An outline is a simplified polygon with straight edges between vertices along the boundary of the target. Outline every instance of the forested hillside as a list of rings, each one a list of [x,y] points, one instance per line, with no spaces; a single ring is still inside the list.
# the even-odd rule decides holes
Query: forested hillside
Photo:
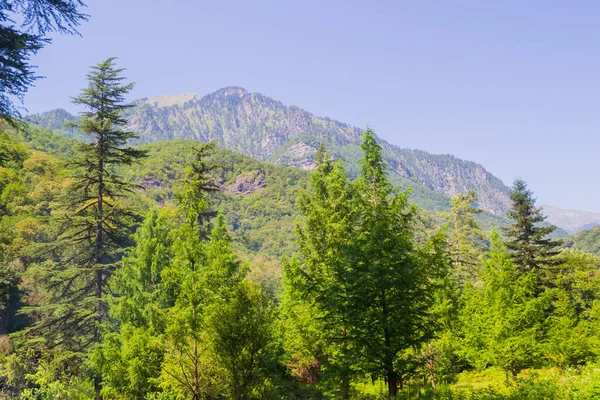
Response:
[[[588,230],[583,230],[565,239],[567,246],[583,251],[587,253],[594,254],[600,257],[600,227],[595,227]]]
[[[308,172],[294,167],[285,167],[263,162],[216,146],[213,153],[208,157],[208,161],[218,166],[213,173],[223,192],[213,200],[220,206],[226,207],[235,236],[246,250],[276,257],[293,254],[291,249],[295,249],[293,235],[293,220],[298,215],[294,204],[299,193],[308,183]],[[139,148],[149,152],[149,157],[139,164],[123,168],[122,173],[131,181],[141,186],[134,194],[141,209],[146,210],[153,205],[172,204],[175,200],[175,189],[183,178],[186,166],[193,154],[193,149],[200,144],[192,140],[173,140],[152,144],[139,145]],[[45,153],[65,161],[75,154],[76,140],[64,137],[52,131],[29,125],[25,131],[13,133],[27,148]],[[404,188],[411,187],[411,201],[423,208],[422,216],[432,224],[438,219],[436,211],[447,211],[450,206],[445,197],[415,186],[398,176],[393,182]],[[483,211],[475,217],[487,231],[493,227],[504,227],[508,220]],[[267,231],[274,228],[285,231],[273,235]],[[567,235],[558,229],[560,238]],[[266,239],[270,244],[262,245]],[[256,238],[250,240],[249,234]],[[247,224],[252,224],[251,230]]]
[[[352,174],[321,145],[314,159],[315,171],[271,164],[194,140],[177,140],[127,147],[124,130],[97,131],[94,113],[79,123],[90,138],[107,135],[108,139],[82,142],[36,127],[4,133],[0,139],[1,290],[0,317],[0,388],[8,395],[24,398],[200,399],[337,398],[349,399],[416,398],[514,399],[527,398],[590,398],[596,395],[598,345],[595,303],[600,301],[599,259],[576,250],[560,251],[560,243],[548,238],[554,234],[523,182],[514,184],[508,222],[474,207],[478,195],[474,190],[458,195],[439,213],[419,209],[411,201],[427,201],[395,187],[374,132],[368,130],[361,138],[359,170]],[[105,158],[97,149],[108,140],[124,152]],[[113,124],[126,123],[115,110]],[[489,228],[506,226],[501,236]],[[111,163],[110,168],[96,169],[101,161]],[[100,70],[110,72],[110,62]],[[104,188],[96,177],[104,177]]]
[[[324,143],[333,156],[345,161],[351,174],[357,176],[360,156],[360,137],[362,130],[330,119],[317,117],[297,107],[288,107],[279,102],[261,94],[248,92],[239,87],[228,87],[202,97],[193,95],[169,96],[140,100],[127,114],[128,128],[138,133],[140,137],[132,143],[149,143],[174,139],[194,139],[206,142],[215,140],[223,147],[261,160],[283,165],[310,169],[314,167],[314,157],[320,143]],[[428,205],[440,209],[443,202],[446,207],[448,200],[438,194],[450,196],[473,189],[479,193],[478,204],[482,209],[501,216],[509,206],[508,189],[501,181],[476,163],[461,160],[449,155],[435,155],[420,151],[403,149],[379,139],[391,174],[391,179],[397,183],[406,183],[431,199]],[[38,115],[29,115],[26,120],[44,127],[56,130],[70,137],[78,137],[78,132],[61,127],[61,122],[70,122],[75,118],[64,110],[54,110]]]

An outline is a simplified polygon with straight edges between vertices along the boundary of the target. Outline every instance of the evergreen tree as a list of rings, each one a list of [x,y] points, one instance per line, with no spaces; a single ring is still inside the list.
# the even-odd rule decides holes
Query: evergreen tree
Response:
[[[513,185],[511,196],[512,206],[508,213],[509,218],[513,220],[513,224],[506,228],[507,244],[508,249],[512,251],[515,265],[519,268],[520,273],[531,271],[537,276],[538,293],[542,290],[542,286],[551,282],[552,267],[560,265],[561,261],[559,257],[561,242],[548,237],[555,231],[555,226],[540,226],[546,219],[541,208],[536,208],[532,192],[528,189],[526,183],[521,180],[516,180]]]
[[[292,376],[302,384],[315,385],[320,383],[326,358],[330,352],[326,343],[326,333],[322,314],[313,302],[306,298],[302,290],[305,286],[301,265],[295,257],[291,260],[284,259],[282,279],[283,283],[280,305],[280,313],[283,329],[283,345],[287,355],[287,364],[291,371]]]
[[[431,337],[433,326],[429,324],[428,314],[432,306],[436,283],[443,276],[446,264],[441,237],[437,237],[422,249],[416,248],[413,241],[413,224],[415,209],[408,204],[408,193],[398,193],[390,184],[386,175],[386,166],[372,130],[367,129],[363,136],[362,148],[364,153],[361,176],[354,184],[349,181],[341,163],[330,164],[326,158],[313,175],[311,198],[305,197],[300,203],[305,222],[299,232],[299,247],[303,265],[297,283],[305,292],[305,299],[312,299],[320,312],[329,343],[338,343],[341,356],[342,398],[349,398],[348,385],[352,371],[361,370],[371,376],[384,378],[388,383],[389,398],[395,398],[403,376],[412,364],[405,353]]]
[[[115,172],[116,167],[133,164],[146,154],[142,151],[127,146],[127,141],[136,137],[134,133],[123,129],[126,123],[122,112],[132,106],[125,104],[125,95],[133,88],[133,84],[123,84],[122,69],[115,68],[114,58],[110,58],[93,68],[87,76],[89,84],[73,102],[89,109],[83,113],[79,123],[73,125],[90,137],[91,142],[78,144],[78,155],[69,164],[76,173],[64,199],[64,213],[61,220],[59,250],[54,268],[45,274],[48,291],[47,305],[38,310],[48,317],[41,320],[36,329],[43,333],[51,346],[62,346],[77,351],[84,351],[100,340],[99,328],[107,313],[106,296],[108,292],[106,281],[117,267],[128,240],[133,214],[119,205],[118,200],[135,187]],[[101,380],[97,373],[95,377],[96,398],[100,398]]]
[[[209,320],[209,332],[215,357],[215,363],[225,370],[226,386],[229,398],[241,400],[260,399],[265,398],[266,394],[273,391],[275,383],[272,378],[277,371],[278,341],[276,337],[277,325],[274,305],[264,293],[259,285],[245,280],[234,287],[228,298],[223,298],[215,303],[211,308]]]
[[[329,392],[344,399],[350,398],[350,384],[352,376],[356,371],[356,357],[352,359],[348,335],[349,325],[348,318],[352,283],[347,272],[352,265],[349,256],[355,239],[357,215],[357,196],[352,184],[348,178],[341,161],[332,163],[326,153],[320,154],[318,167],[311,177],[311,194],[305,193],[299,198],[299,208],[304,217],[304,224],[298,228],[298,246],[302,261],[302,267],[295,264],[295,260],[284,266],[287,275],[294,287],[289,287],[290,305],[296,302],[299,309],[288,309],[290,313],[298,312],[305,307],[321,316],[320,327],[326,342],[326,354],[322,354],[320,359],[306,362],[317,362],[321,371],[322,386]]]
[[[483,234],[474,218],[478,214],[483,211],[473,207],[473,203],[477,201],[477,196],[475,191],[471,190],[467,193],[461,193],[454,196],[451,200],[452,207],[450,211],[439,214],[446,222],[450,231],[448,237],[448,254],[451,260],[453,274],[458,280],[461,285],[474,276],[474,268],[478,262],[478,258],[481,252],[480,245],[483,238]]]
[[[524,368],[540,366],[543,360],[544,325],[546,318],[546,312],[551,300],[551,294],[547,292],[541,296],[535,294],[536,275],[533,271],[521,272],[513,261],[504,244],[500,242],[498,234],[494,232],[491,238],[491,250],[485,254],[485,261],[480,279],[481,285],[469,289],[466,304],[461,317],[462,321],[464,342],[467,346],[465,355],[472,364],[481,368],[492,364],[505,369],[508,381],[509,372],[514,378]]]
[[[362,148],[364,153],[361,175],[356,184],[360,196],[360,216],[353,252],[353,265],[352,278],[353,282],[352,305],[349,309],[353,334],[365,361],[364,369],[374,376],[384,377],[388,384],[389,398],[395,398],[408,365],[402,359],[402,353],[421,344],[431,337],[434,327],[430,325],[428,315],[434,303],[433,297],[440,279],[444,277],[446,265],[442,236],[436,236],[422,249],[416,248],[413,239],[414,207],[408,204],[408,193],[398,193],[388,181],[380,147],[372,130],[368,129],[363,134]]]
[[[210,195],[219,191],[219,187],[216,184],[211,174],[218,166],[213,164],[208,164],[205,159],[215,148],[217,142],[208,142],[192,148],[193,155],[193,159],[190,163],[185,174],[185,180],[180,191],[177,195],[178,205],[181,212],[185,219],[186,224],[196,231],[200,239],[207,239],[210,228],[209,221],[217,214],[210,207]]]
[[[194,150],[195,155],[178,196],[179,205],[178,210],[182,220],[182,224],[175,233],[175,238],[172,249],[174,256],[168,268],[163,271],[164,289],[173,294],[175,300],[173,305],[167,312],[165,335],[166,351],[162,371],[162,385],[195,400],[208,396],[213,396],[221,390],[223,385],[222,370],[215,364],[211,350],[211,343],[207,331],[208,310],[214,303],[230,297],[232,291],[241,279],[240,264],[231,249],[231,239],[226,231],[225,217],[221,214],[217,215],[214,227],[210,230],[210,216],[214,214],[210,207],[210,194],[216,191],[217,187],[209,173],[215,166],[205,163],[205,157],[215,146],[211,143]]]
[[[169,265],[173,256],[170,220],[174,214],[165,208],[159,211],[152,208],[135,236],[136,245],[123,260],[123,267],[113,276],[111,283],[116,296],[111,302],[110,315],[117,324],[115,328],[116,332],[108,331],[103,336],[103,342],[92,358],[97,367],[103,374],[103,394],[109,398],[144,398],[151,393],[158,390],[156,382],[160,376],[164,355],[164,338],[167,310],[175,304],[171,291],[166,289],[163,283],[162,273]]]
[[[211,352],[211,339],[208,334],[207,325],[208,312],[214,304],[229,299],[240,281],[240,264],[230,248],[230,239],[226,232],[224,216],[219,215],[208,241],[201,241],[196,232],[187,223],[179,230],[173,249],[175,256],[170,266],[164,273],[167,287],[175,287],[177,292],[174,306],[168,310],[167,324],[165,332],[166,350],[166,358],[163,368],[163,379],[166,387],[170,387],[195,400],[218,393],[223,384],[222,370],[215,364]]]
[[[599,354],[598,317],[597,313],[600,296],[600,259],[580,251],[571,249],[566,251],[562,254],[563,260],[553,282],[554,289],[552,290],[553,300],[551,314],[546,322],[547,336],[545,343],[545,357],[555,365],[562,368],[581,365],[592,359]]]

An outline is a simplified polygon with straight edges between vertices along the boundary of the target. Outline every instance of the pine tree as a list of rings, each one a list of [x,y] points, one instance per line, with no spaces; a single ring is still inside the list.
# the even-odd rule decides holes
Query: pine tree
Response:
[[[122,113],[132,105],[125,104],[125,96],[133,88],[133,84],[123,84],[122,70],[116,68],[112,57],[92,68],[88,76],[88,86],[72,102],[86,107],[87,111],[83,112],[79,123],[73,125],[91,138],[90,143],[80,143],[77,149],[78,154],[69,164],[75,172],[74,181],[63,200],[64,212],[61,218],[61,232],[55,267],[47,272],[48,304],[38,310],[47,315],[35,329],[42,332],[51,346],[63,346],[81,353],[100,340],[99,328],[107,314],[106,296],[108,292],[106,281],[118,267],[125,246],[129,244],[129,236],[132,219],[135,215],[120,206],[119,199],[133,190],[134,185],[125,180],[115,172],[116,167],[133,164],[146,154],[127,145],[127,141],[137,137],[134,133],[123,129],[126,123]],[[101,380],[97,373],[95,377],[96,399],[100,398]]]
[[[363,136],[362,148],[364,153],[361,175],[355,183],[349,181],[341,163],[330,164],[326,157],[312,177],[312,197],[305,196],[300,202],[304,223],[299,231],[299,244],[302,266],[299,272],[294,273],[295,268],[289,269],[297,284],[304,292],[304,299],[312,299],[320,314],[329,344],[337,344],[340,356],[341,398],[349,398],[348,384],[353,371],[361,370],[371,376],[384,378],[388,382],[389,398],[395,398],[404,374],[412,363],[406,357],[406,352],[430,338],[433,328],[428,317],[433,301],[436,283],[444,274],[446,264],[442,236],[437,236],[423,248],[416,248],[413,241],[413,225],[415,210],[408,202],[408,193],[399,193],[388,181],[380,147],[372,130],[367,129]]]
[[[532,192],[528,189],[526,183],[521,180],[516,180],[513,186],[511,197],[513,204],[508,213],[509,218],[513,220],[513,224],[506,228],[507,244],[508,249],[512,251],[514,262],[518,267],[521,274],[532,270],[537,276],[538,293],[542,290],[542,286],[550,281],[553,267],[562,264],[559,257],[561,242],[548,237],[556,230],[555,226],[540,226],[546,219],[541,208],[536,208]]]
[[[283,289],[280,302],[280,312],[284,335],[283,345],[287,355],[287,365],[291,370],[291,374],[302,384],[315,385],[320,383],[325,361],[329,352],[325,340],[327,336],[323,322],[322,324],[323,315],[311,300],[305,297],[303,275],[299,260],[295,257],[290,260],[284,259],[282,264],[282,285]]]
[[[293,281],[294,287],[289,293],[292,303],[297,303],[302,308],[302,304],[323,317],[320,322],[320,326],[326,339],[327,354],[318,361],[322,380],[321,385],[329,392],[344,399],[350,398],[350,380],[356,369],[349,350],[348,328],[349,298],[351,289],[348,272],[350,262],[349,258],[355,237],[355,225],[357,218],[357,200],[356,193],[341,161],[332,163],[327,154],[321,150],[318,167],[311,177],[311,194],[305,193],[299,198],[299,208],[305,218],[304,223],[298,230],[298,246],[302,261],[302,267],[295,266],[295,261],[285,265],[286,272]],[[326,359],[327,363],[320,363]]]
[[[92,356],[92,360],[103,375],[103,393],[110,398],[145,398],[158,388],[155,382],[160,376],[164,353],[164,338],[167,310],[174,305],[172,290],[168,290],[163,283],[162,272],[169,266],[173,256],[172,251],[171,222],[173,211],[166,209],[157,210],[151,209],[135,235],[136,246],[130,250],[123,260],[123,267],[114,274],[110,283],[116,295],[111,301],[110,315],[116,324],[115,328],[104,333],[101,344]]]
[[[388,384],[389,398],[396,398],[398,386],[402,384],[404,369],[408,365],[402,362],[402,353],[421,344],[431,337],[434,327],[429,324],[428,314],[434,303],[433,295],[437,289],[436,282],[444,277],[446,265],[443,237],[437,235],[422,249],[416,248],[413,239],[414,207],[408,203],[408,193],[398,193],[389,182],[380,147],[371,128],[363,133],[362,147],[364,156],[361,167],[361,175],[355,184],[361,196],[359,222],[355,242],[352,278],[353,282],[352,304],[349,314],[354,331],[352,335],[362,350],[362,356],[366,361],[364,369],[374,376],[384,377]]]
[[[448,238],[448,254],[451,260],[453,274],[461,285],[474,276],[474,268],[478,262],[478,258],[481,252],[480,245],[483,239],[483,234],[474,218],[478,214],[483,211],[473,207],[473,203],[477,201],[477,196],[475,191],[471,190],[467,193],[461,193],[454,196],[451,200],[452,207],[450,211],[439,214],[446,222],[450,231]]]
[[[214,147],[214,142],[193,150],[195,154],[178,196],[178,209],[181,219],[181,225],[176,231],[172,251],[174,255],[169,267],[163,271],[163,288],[174,296],[174,304],[167,312],[165,335],[166,351],[162,371],[162,386],[168,387],[189,398],[196,399],[215,395],[223,386],[222,371],[214,362],[211,352],[211,343],[207,331],[208,311],[212,305],[229,297],[241,278],[241,265],[231,248],[231,239],[226,230],[226,223],[224,215],[218,214],[211,230],[211,217],[215,213],[211,210],[210,195],[219,189],[209,173],[216,167],[205,162],[205,157]]]
[[[190,227],[196,231],[200,239],[205,240],[210,232],[210,228],[209,221],[217,214],[210,207],[210,195],[219,191],[219,189],[210,173],[219,166],[206,164],[206,158],[215,148],[217,142],[208,142],[200,145],[191,149],[193,153],[193,158],[188,167],[185,176],[185,180],[177,197],[179,209]]]
[[[463,328],[463,341],[466,345],[465,354],[471,363],[480,368],[493,364],[504,369],[508,380],[511,373],[514,378],[524,368],[540,366],[543,359],[544,325],[546,318],[546,311],[551,300],[551,295],[548,291],[542,295],[536,295],[535,290],[536,277],[533,271],[521,273],[497,233],[493,232],[491,238],[491,249],[485,255],[485,259],[479,279],[481,283],[476,287],[471,286],[467,291],[466,303],[461,316]]]

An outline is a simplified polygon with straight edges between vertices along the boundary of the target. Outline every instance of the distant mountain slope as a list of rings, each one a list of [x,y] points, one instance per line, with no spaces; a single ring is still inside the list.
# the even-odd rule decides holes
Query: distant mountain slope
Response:
[[[284,254],[290,255],[294,250],[294,221],[298,216],[295,201],[298,195],[308,184],[308,171],[262,162],[226,149],[217,148],[207,161],[219,166],[216,177],[224,192],[218,196],[216,208],[221,208],[225,210],[235,236],[236,248],[251,259],[256,256],[264,256],[275,260]],[[175,198],[174,189],[183,177],[187,162],[191,159],[195,142],[191,140],[173,140],[167,142],[139,145],[150,153],[140,164],[121,167],[120,171],[125,178],[142,186],[144,190],[137,191],[134,201],[140,209],[172,202]],[[31,127],[24,131],[14,133],[18,139],[30,149],[47,153],[62,159],[73,157],[76,141],[38,127]],[[433,205],[446,198],[441,194],[423,189],[413,189],[411,201],[421,205]],[[478,215],[477,221],[487,231],[493,226],[501,228],[509,222],[505,219],[485,212]],[[434,226],[437,218],[434,213],[420,214],[425,228]],[[565,236],[563,232],[558,231],[556,237]]]
[[[85,135],[75,128],[71,127],[66,127],[65,124],[77,122],[78,118],[72,114],[63,109],[56,109],[40,114],[33,114],[26,117],[25,122],[45,128],[61,134],[66,137],[81,140],[86,140]]]
[[[565,241],[567,246],[582,250],[582,251],[600,256],[600,225],[588,230],[583,230],[569,237]]]
[[[239,87],[228,87],[202,97],[191,94],[176,96],[164,96],[137,101],[136,107],[128,112],[129,127],[140,135],[139,143],[148,143],[176,139],[216,140],[224,147],[260,160],[287,166],[295,166],[305,169],[312,169],[314,156],[319,143],[323,142],[331,154],[345,161],[351,173],[357,174],[360,153],[360,138],[362,130],[328,118],[317,117],[306,111],[294,106],[288,107],[280,102],[258,93],[250,93]],[[394,182],[425,193],[431,191],[444,196],[429,195],[432,199],[430,209],[447,208],[448,196],[471,189],[478,191],[480,208],[501,216],[509,206],[508,188],[498,179],[480,165],[473,162],[461,160],[450,155],[434,155],[423,151],[403,149],[380,140]],[[28,120],[41,126],[56,129],[57,120],[62,116],[66,121],[74,117],[55,110],[48,113],[29,116]]]
[[[564,210],[551,206],[545,205],[543,206],[544,214],[548,216],[547,221],[566,230],[571,234],[600,225],[600,214],[598,213],[574,210]]]

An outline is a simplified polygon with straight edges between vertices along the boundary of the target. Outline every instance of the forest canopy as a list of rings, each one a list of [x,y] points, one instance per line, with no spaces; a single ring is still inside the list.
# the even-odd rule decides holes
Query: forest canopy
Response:
[[[477,192],[456,194],[449,209],[436,214],[427,213],[411,202],[411,191],[392,184],[382,150],[371,127],[362,134],[360,170],[351,172],[321,144],[312,172],[260,162],[206,142],[178,140],[132,147],[136,133],[126,129],[126,95],[132,87],[112,57],[92,68],[86,88],[74,100],[86,109],[75,124],[88,140],[76,141],[33,126],[19,131],[4,123],[0,139],[0,392],[11,399],[354,399],[413,398],[448,399],[593,398],[597,395],[600,317],[600,259],[551,238],[553,233],[526,182],[516,181],[511,189],[510,225],[486,230],[478,224]]]

